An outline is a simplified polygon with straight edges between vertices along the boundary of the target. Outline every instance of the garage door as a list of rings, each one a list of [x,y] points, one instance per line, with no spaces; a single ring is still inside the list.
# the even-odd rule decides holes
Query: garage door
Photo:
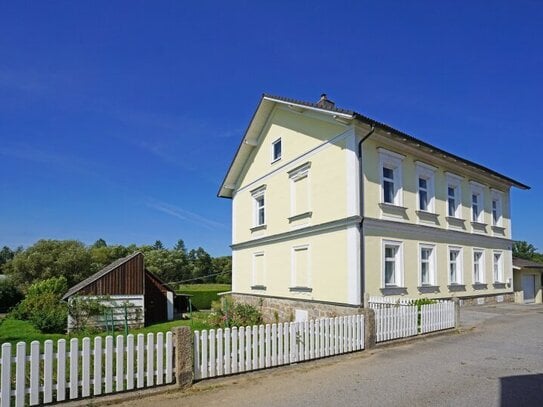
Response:
[[[534,303],[535,301],[535,275],[523,275],[522,278],[522,284],[524,295],[524,302],[527,303]]]

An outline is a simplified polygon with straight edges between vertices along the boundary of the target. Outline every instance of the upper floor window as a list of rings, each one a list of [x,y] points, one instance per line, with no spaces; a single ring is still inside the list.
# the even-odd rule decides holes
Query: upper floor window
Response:
[[[265,198],[265,187],[262,187],[252,193],[253,201],[253,226],[262,226],[266,224]]]
[[[447,214],[449,217],[460,218],[462,217],[461,212],[461,178],[452,174],[447,174]]]
[[[499,282],[503,282],[503,257],[501,252],[494,252],[493,255],[493,274],[494,282],[498,283]]]
[[[280,159],[281,159],[282,149],[282,145],[281,138],[279,138],[272,143],[272,162],[276,161]]]
[[[309,170],[311,165],[310,161],[297,168],[289,172],[289,177],[291,180],[291,216],[306,214],[310,212],[310,195]]]
[[[420,282],[422,286],[435,284],[435,254],[434,246],[426,245],[420,245]]]
[[[478,284],[484,283],[484,250],[473,250],[473,283]]]
[[[383,244],[383,262],[384,268],[383,273],[384,287],[390,287],[401,286],[402,275],[401,252],[401,242],[384,241]]]
[[[379,148],[380,156],[381,185],[382,193],[381,199],[383,203],[386,203],[394,205],[401,206],[403,202],[402,197],[402,161],[404,156],[390,151]]]
[[[417,167],[418,196],[418,209],[422,211],[434,212],[434,173],[435,169],[429,165],[417,162]]]
[[[502,226],[502,195],[500,192],[496,191],[492,191],[492,225],[495,226]]]
[[[461,252],[461,248],[449,248],[449,282],[451,285],[458,284],[462,284],[462,269]]]
[[[472,182],[471,185],[471,204],[472,222],[484,223],[484,199],[483,201],[484,193],[483,186],[479,184]]]

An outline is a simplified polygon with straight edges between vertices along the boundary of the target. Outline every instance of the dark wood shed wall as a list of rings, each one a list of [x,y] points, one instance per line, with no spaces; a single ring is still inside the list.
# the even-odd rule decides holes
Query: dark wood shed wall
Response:
[[[83,295],[144,295],[144,258],[141,253],[133,258],[117,267],[102,277],[81,289],[78,294]]]
[[[150,324],[167,320],[167,295],[168,289],[151,273],[147,271],[145,274],[145,295],[144,299],[145,307],[145,323]]]

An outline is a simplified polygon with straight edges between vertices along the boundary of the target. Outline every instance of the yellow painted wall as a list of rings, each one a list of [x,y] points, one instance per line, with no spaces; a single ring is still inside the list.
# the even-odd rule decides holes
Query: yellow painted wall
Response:
[[[504,282],[508,282],[512,275],[512,258],[509,244],[505,241],[489,240],[485,244],[481,241],[471,245],[465,237],[443,233],[441,237],[431,235],[422,230],[401,231],[390,226],[388,231],[384,231],[380,228],[367,228],[365,230],[365,245],[366,257],[364,261],[366,273],[366,291],[373,296],[380,296],[385,294],[382,275],[384,270],[382,250],[383,240],[402,241],[404,286],[408,290],[404,295],[411,298],[421,295],[430,298],[458,296],[456,297],[498,294],[512,292],[512,288],[509,284],[495,286],[493,276],[493,254],[495,249],[501,251],[503,256],[503,270]],[[424,290],[419,290],[419,256],[420,244],[429,244],[435,246],[435,263],[437,292],[428,293]],[[465,290],[453,289],[448,288],[449,280],[448,246],[462,247],[462,274]],[[473,248],[484,249],[485,289],[475,289],[473,275]]]
[[[348,295],[349,282],[347,278],[347,233],[345,229],[263,245],[257,247],[234,250],[234,257],[235,269],[233,285],[233,291],[240,293],[249,293],[301,299],[315,299],[320,301],[345,302]],[[291,292],[291,258],[293,246],[309,244],[311,273],[310,277],[312,292],[308,293]],[[264,252],[265,276],[264,280],[265,290],[251,290],[252,280],[253,254],[257,252]]]
[[[245,242],[252,239],[286,232],[305,225],[316,225],[345,217],[347,188],[345,183],[346,171],[345,137],[333,142],[325,142],[346,131],[345,127],[320,121],[311,120],[292,112],[276,110],[261,138],[261,144],[254,153],[254,161],[247,171],[233,199],[233,243]],[[309,178],[309,208],[312,213],[311,217],[296,221],[289,221],[289,217],[299,214],[291,212],[291,181],[288,172],[310,161]],[[266,203],[266,230],[250,231],[254,226],[254,200],[251,190],[266,185],[265,199]],[[271,164],[271,143],[279,137],[283,140],[283,155],[280,161]],[[293,159],[314,148],[320,146],[321,150],[309,156],[293,161]],[[267,176],[255,183],[253,179]]]
[[[407,216],[404,220],[411,223],[421,223],[416,212],[418,207],[417,196],[418,181],[415,161],[417,160],[436,167],[435,176],[435,212],[439,215],[436,227],[447,229],[448,224],[445,218],[447,214],[447,177],[445,172],[450,172],[463,177],[461,185],[462,217],[465,221],[465,231],[472,232],[471,219],[471,188],[470,181],[475,181],[484,185],[484,221],[487,225],[486,230],[486,235],[491,236],[495,235],[492,229],[491,208],[491,187],[502,191],[502,224],[505,229],[505,238],[511,238],[509,198],[509,189],[496,183],[491,183],[485,177],[466,170],[463,166],[446,165],[443,161],[433,156],[421,152],[415,156],[410,149],[379,136],[375,136],[365,141],[363,145],[363,164],[365,179],[364,187],[365,199],[365,216],[375,218],[383,218],[382,210],[379,205],[381,201],[381,196],[379,154],[378,148],[381,147],[393,152],[399,153],[405,156],[402,163],[403,177],[403,206],[407,208],[406,212]]]

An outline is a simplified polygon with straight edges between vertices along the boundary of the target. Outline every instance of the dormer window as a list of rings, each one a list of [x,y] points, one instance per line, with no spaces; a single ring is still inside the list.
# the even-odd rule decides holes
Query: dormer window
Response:
[[[280,138],[279,138],[272,143],[272,163],[281,159],[282,151],[282,143]]]

